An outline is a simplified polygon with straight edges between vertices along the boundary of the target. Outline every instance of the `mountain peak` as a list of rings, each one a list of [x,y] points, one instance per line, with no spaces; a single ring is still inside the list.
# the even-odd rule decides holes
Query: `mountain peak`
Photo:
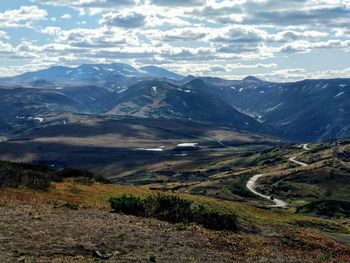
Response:
[[[256,82],[262,82],[262,80],[253,76],[248,76],[244,78],[243,81]]]
[[[146,72],[151,75],[170,79],[179,80],[184,78],[183,76],[163,68],[151,65],[147,66],[145,66],[140,68],[139,70]]]
[[[202,79],[196,78],[194,79],[193,79],[186,83],[186,86],[189,86],[195,88],[200,88],[207,85],[205,83]]]

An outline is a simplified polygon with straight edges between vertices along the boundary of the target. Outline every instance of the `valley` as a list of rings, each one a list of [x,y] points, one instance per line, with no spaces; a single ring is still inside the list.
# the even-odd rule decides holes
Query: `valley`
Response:
[[[137,262],[155,257],[160,262],[167,262],[185,246],[180,262],[185,262],[193,256],[202,261],[204,257],[214,262],[229,262],[239,260],[268,262],[272,258],[277,262],[304,262],[303,254],[308,253],[307,262],[346,262],[350,255],[350,194],[350,145],[346,113],[348,112],[347,79],[333,80],[310,80],[298,83],[270,83],[251,77],[234,81],[204,77],[182,76],[154,67],[139,70],[123,64],[101,65],[82,65],[75,69],[53,68],[3,80],[0,89],[0,161],[0,188],[0,229],[6,229],[4,241],[0,239],[0,259],[4,258],[46,261],[56,257],[63,262],[93,262],[104,257],[112,262]],[[142,211],[137,211],[149,196],[153,196],[190,205],[196,215],[186,214],[192,221],[171,222],[169,218],[162,220],[162,212],[153,217]],[[141,203],[130,214],[110,213],[109,198],[119,198]],[[35,236],[37,241],[25,246],[21,245],[26,237],[15,232],[15,228],[9,224],[11,215],[23,217],[23,223],[16,224],[16,228],[25,229],[24,221],[30,225],[30,235]],[[224,225],[227,214],[238,225],[223,233],[205,227],[215,220]],[[61,217],[65,218],[60,228],[65,229],[62,233],[54,230],[54,221]],[[35,230],[53,234],[53,238],[45,243],[45,235],[36,235]],[[119,241],[114,243],[105,238],[117,236]],[[158,240],[172,240],[161,247]],[[142,235],[149,243],[135,240]],[[38,250],[33,246],[40,243],[44,250]],[[326,103],[322,96],[333,99]],[[206,226],[206,217],[212,218]],[[87,236],[79,238],[85,230]],[[14,242],[9,244],[5,242],[10,239]],[[47,251],[56,251],[55,256]],[[335,110],[335,103],[341,107]]]
[[[350,263],[350,0],[172,0],[21,0],[0,2],[0,263],[320,263]]]

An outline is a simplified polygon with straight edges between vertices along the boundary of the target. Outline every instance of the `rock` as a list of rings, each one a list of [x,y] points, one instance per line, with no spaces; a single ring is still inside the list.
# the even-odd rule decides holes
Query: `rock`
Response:
[[[112,257],[113,255],[113,253],[109,253],[102,251],[95,250],[94,252],[94,256],[99,258],[102,259],[106,260]]]

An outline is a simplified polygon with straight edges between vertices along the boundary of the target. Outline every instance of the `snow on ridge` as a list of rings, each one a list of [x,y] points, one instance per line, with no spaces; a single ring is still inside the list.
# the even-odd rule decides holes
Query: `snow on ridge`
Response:
[[[344,92],[341,92],[339,93],[335,96],[333,97],[336,98],[344,94]]]
[[[161,147],[149,148],[138,148],[138,150],[145,151],[157,152],[161,152],[164,151],[165,146],[159,146]]]
[[[40,117],[35,117],[32,119],[39,121],[40,123],[44,121],[44,118]]]
[[[154,92],[155,93],[157,93],[157,87],[155,86],[153,86],[152,89]]]
[[[128,88],[124,88],[116,92],[120,94],[121,93],[125,92],[127,89]]]
[[[178,147],[196,147],[200,144],[196,143],[181,143],[176,146]]]
[[[346,87],[348,85],[344,84],[339,84],[339,87]]]
[[[160,152],[164,151],[164,149],[162,148],[138,148],[138,150],[145,151]]]

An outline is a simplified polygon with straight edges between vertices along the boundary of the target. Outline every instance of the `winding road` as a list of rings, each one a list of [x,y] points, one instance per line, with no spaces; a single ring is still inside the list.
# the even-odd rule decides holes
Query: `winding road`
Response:
[[[303,149],[307,151],[308,151],[312,150],[308,147],[308,144],[303,144]]]
[[[283,208],[287,207],[288,204],[284,201],[279,199],[274,198],[273,200],[271,196],[269,196],[265,195],[256,191],[256,183],[258,179],[268,175],[262,174],[257,174],[250,178],[251,179],[247,182],[246,186],[251,192],[255,194],[274,203],[274,204],[267,207]],[[293,162],[303,167],[307,167],[309,165],[307,164],[296,160],[297,156],[289,158],[289,161]],[[303,147],[304,150],[309,151],[308,144],[304,144]]]
[[[288,161],[294,162],[294,163],[304,167],[307,167],[309,165],[307,164],[296,160],[297,157],[292,157],[288,159],[290,160]]]
[[[257,174],[259,175],[254,175],[247,183],[246,187],[253,193],[265,199],[272,201],[274,204],[275,205],[271,205],[268,207],[272,207],[283,208],[287,206],[287,203],[282,200],[278,199],[274,199],[272,200],[270,196],[265,195],[256,191],[256,181],[260,178],[267,175],[261,174]]]

